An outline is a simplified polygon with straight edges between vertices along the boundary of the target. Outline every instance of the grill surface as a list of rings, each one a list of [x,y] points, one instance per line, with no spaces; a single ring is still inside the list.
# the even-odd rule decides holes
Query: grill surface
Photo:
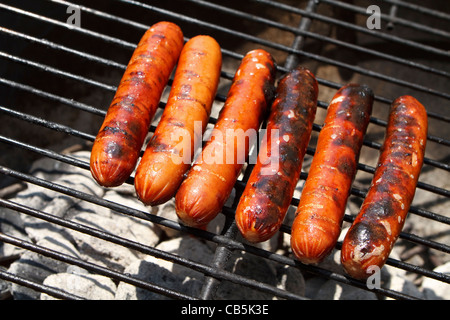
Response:
[[[376,100],[344,223],[348,225],[356,214],[370,182],[383,138],[389,104],[396,96],[412,94],[427,107],[429,118],[429,132],[425,164],[405,230],[401,234],[399,242],[417,252],[430,251],[432,257],[440,256],[439,263],[448,262],[450,222],[449,208],[450,134],[448,110],[450,98],[450,31],[450,6],[444,1],[435,1],[436,7],[425,8],[421,1],[384,0],[381,4],[381,28],[371,30],[366,26],[368,1],[313,0],[309,1],[226,1],[153,1],[149,4],[132,0],[109,1],[2,1],[0,6],[0,115],[3,125],[0,129],[1,206],[31,216],[159,258],[199,271],[206,276],[200,295],[193,297],[176,290],[138,279],[128,274],[63,254],[0,231],[0,241],[56,259],[123,282],[177,299],[213,299],[215,291],[222,281],[229,281],[287,299],[304,299],[301,295],[232,272],[225,267],[233,251],[242,251],[282,265],[297,268],[308,277],[317,277],[368,290],[365,282],[357,281],[324,265],[306,266],[294,260],[285,247],[275,251],[242,242],[233,220],[235,202],[230,202],[223,210],[224,228],[218,232],[204,231],[185,227],[174,220],[161,217],[38,177],[30,169],[35,160],[44,157],[89,171],[89,163],[73,157],[67,150],[89,150],[130,56],[141,36],[150,25],[162,20],[171,20],[181,27],[187,39],[198,34],[211,34],[222,47],[224,59],[221,82],[210,124],[212,126],[223,103],[231,80],[240,60],[247,51],[260,47],[272,52],[278,64],[279,76],[300,62],[316,73],[320,86],[319,107],[299,186],[305,179],[328,102],[338,88],[349,81],[367,83],[375,92]],[[206,264],[113,235],[100,228],[94,229],[10,200],[29,183],[86,202],[182,232],[216,245],[213,260]],[[432,261],[420,265],[404,257],[389,259],[387,265],[416,275],[418,279],[430,278],[446,284],[450,283],[450,275],[434,271]],[[1,279],[61,298],[79,298],[71,292],[65,292],[8,272],[0,268]],[[415,297],[382,286],[371,289],[380,297],[410,299]],[[443,234],[416,234],[416,224],[439,225]],[[72,13],[65,11],[76,4],[80,10],[80,27],[74,27],[66,21]],[[236,195],[242,191],[250,170],[249,166],[235,186]],[[289,239],[291,221],[285,221],[279,237]],[[292,209],[298,204],[298,193],[292,200]],[[5,267],[13,261],[2,261]],[[155,129],[156,119],[150,131]]]

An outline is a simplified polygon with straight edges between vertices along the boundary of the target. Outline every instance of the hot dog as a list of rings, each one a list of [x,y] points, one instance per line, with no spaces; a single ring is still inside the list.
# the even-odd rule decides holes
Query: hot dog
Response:
[[[314,75],[308,70],[302,67],[297,67],[284,76],[279,82],[276,95],[267,124],[265,136],[262,141],[257,161],[251,173],[236,210],[236,223],[243,236],[251,242],[260,242],[271,238],[279,229],[284,219],[300,176],[303,160],[310,138],[317,107],[318,85]]]
[[[135,188],[139,199],[146,204],[155,205],[163,203],[173,197],[190,166],[195,149],[194,142],[202,140],[202,136],[208,121],[220,78],[221,64],[222,58],[219,44],[212,37],[200,35],[189,40],[182,49],[168,100],[162,116],[137,168],[135,178]]]
[[[101,185],[107,187],[112,187],[120,185],[130,176],[135,167],[143,144],[149,129],[150,124],[158,106],[163,91],[180,54],[184,41],[181,29],[175,24],[163,21],[156,24],[149,28],[142,37],[131,58],[122,78],[92,147],[90,163],[91,172],[95,180]]]
[[[206,226],[221,210],[232,190],[247,156],[249,148],[249,139],[244,139],[256,133],[269,106],[273,97],[274,89],[274,81],[276,70],[275,63],[271,55],[264,50],[258,49],[247,53],[242,60],[233,80],[225,102],[212,132],[211,138],[205,145],[200,156],[189,171],[176,194],[175,199],[176,211],[181,221],[187,225],[201,228]]]
[[[367,87],[354,84],[350,84],[341,88],[334,96],[328,108],[326,117],[318,138],[316,150],[311,165],[300,199],[291,231],[291,246],[294,253],[299,260],[306,264],[316,264],[323,260],[335,246],[340,233],[346,205],[352,183],[355,177],[359,155],[365,133],[369,123],[373,101],[373,92]]]
[[[343,241],[341,255],[341,262],[346,272],[352,277],[359,279],[366,278],[384,265],[401,231],[414,196],[417,183],[423,162],[427,136],[427,116],[425,108],[414,98],[410,96],[403,96],[396,99],[391,105],[385,140],[381,149],[377,166],[369,189],[359,212]]]

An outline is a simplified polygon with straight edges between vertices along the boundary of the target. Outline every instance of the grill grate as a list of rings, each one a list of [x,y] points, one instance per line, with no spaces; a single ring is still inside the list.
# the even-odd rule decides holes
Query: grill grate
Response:
[[[373,172],[386,124],[388,106],[393,99],[402,94],[413,94],[428,108],[430,128],[423,172],[438,172],[429,179],[421,177],[417,192],[419,196],[431,195],[432,203],[413,202],[409,213],[427,224],[441,224],[448,235],[450,190],[445,179],[436,180],[435,176],[449,177],[450,165],[449,117],[446,112],[450,101],[449,80],[450,33],[440,26],[450,24],[450,6],[442,3],[440,8],[428,8],[420,4],[397,0],[385,0],[381,7],[381,30],[372,30],[366,27],[366,10],[371,1],[339,1],[329,0],[289,1],[252,0],[247,3],[193,0],[177,1],[152,1],[152,5],[132,0],[104,1],[14,1],[2,0],[0,4],[0,115],[3,121],[12,125],[0,129],[0,146],[8,156],[0,158],[0,171],[3,177],[1,206],[42,220],[123,246],[201,272],[206,278],[199,296],[191,296],[82,259],[72,257],[0,231],[0,241],[109,277],[117,282],[123,282],[176,299],[212,299],[221,282],[228,281],[285,299],[305,299],[302,295],[231,272],[225,267],[233,252],[242,251],[282,265],[299,269],[305,274],[368,290],[366,283],[352,279],[323,265],[308,266],[298,263],[292,256],[242,242],[233,220],[235,203],[224,207],[225,225],[219,233],[185,227],[174,220],[161,217],[38,177],[29,171],[34,160],[44,157],[89,171],[89,163],[64,152],[60,142],[89,150],[132,51],[144,31],[156,21],[170,20],[180,25],[187,38],[202,33],[209,33],[221,44],[224,57],[221,85],[215,101],[217,110],[223,104],[230,81],[240,60],[247,51],[261,46],[276,56],[279,76],[300,62],[316,73],[320,87],[319,107],[300,182],[305,180],[318,133],[321,128],[321,115],[335,90],[350,80],[368,83],[376,94],[373,114],[358,166],[358,174],[351,192],[350,201],[356,204],[344,218],[344,223],[350,223],[357,212],[353,209],[362,202]],[[205,264],[97,229],[10,200],[26,182],[72,198],[191,235],[217,245],[211,264]],[[415,248],[424,248],[443,255],[442,261],[449,261],[450,246],[436,234],[415,234],[414,226],[401,232],[400,240]],[[80,299],[77,295],[30,280],[0,268],[0,279],[63,299]],[[415,263],[389,257],[387,264],[423,278],[430,278],[446,284],[450,283],[449,275]],[[379,296],[397,299],[411,299],[415,297],[382,286],[370,289]],[[67,23],[67,7],[79,7],[81,27],[74,27]],[[250,171],[250,165],[235,185],[236,194],[242,191]],[[281,237],[289,238],[290,224],[288,220],[281,228]],[[298,204],[298,195],[292,199],[292,208]],[[212,111],[211,127],[217,118]]]

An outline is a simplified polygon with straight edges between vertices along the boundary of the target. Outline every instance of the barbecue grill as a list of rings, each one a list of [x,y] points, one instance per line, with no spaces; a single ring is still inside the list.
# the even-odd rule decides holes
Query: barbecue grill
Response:
[[[430,118],[426,157],[414,200],[404,229],[396,245],[405,249],[400,257],[390,256],[386,267],[401,271],[419,288],[428,278],[442,285],[450,284],[450,275],[435,268],[449,263],[450,244],[450,165],[450,131],[448,111],[450,100],[450,5],[445,1],[428,2],[400,0],[371,1],[357,0],[293,0],[205,1],[201,0],[149,1],[120,0],[112,1],[44,1],[16,1],[1,0],[0,6],[0,116],[3,124],[0,129],[1,208],[0,248],[12,246],[21,250],[20,254],[1,257],[0,277],[10,287],[21,287],[61,299],[79,299],[81,294],[50,285],[23,274],[13,272],[10,268],[24,252],[30,252],[110,278],[115,284],[122,283],[174,299],[220,299],[218,293],[224,282],[263,293],[276,299],[305,299],[312,296],[252,276],[259,266],[246,273],[235,272],[230,266],[237,257],[234,253],[241,252],[239,259],[254,257],[280,268],[289,268],[304,276],[307,292],[312,279],[371,292],[379,299],[414,299],[428,297],[403,292],[383,282],[369,288],[366,282],[352,279],[330,263],[309,266],[296,261],[287,246],[292,221],[287,218],[278,235],[267,244],[252,245],[242,240],[234,222],[234,210],[252,166],[245,167],[235,186],[233,196],[222,210],[220,230],[200,230],[184,226],[174,218],[151,214],[159,208],[140,209],[126,203],[111,201],[76,184],[56,182],[49,178],[52,173],[35,167],[35,162],[45,159],[57,165],[78,169],[89,175],[89,160],[74,156],[75,152],[89,151],[130,56],[141,36],[150,25],[163,20],[175,22],[183,30],[186,40],[198,34],[210,34],[222,46],[223,62],[221,80],[209,126],[211,128],[224,101],[233,75],[243,55],[251,49],[264,48],[276,58],[279,77],[299,63],[309,68],[316,74],[319,84],[318,111],[297,191],[292,200],[292,210],[298,203],[302,184],[306,178],[327,105],[336,91],[347,82],[365,83],[372,88],[376,96],[371,120],[362,151],[343,226],[348,226],[355,216],[369,186],[384,135],[389,105],[399,95],[411,94],[426,106]],[[202,274],[202,282],[198,295],[187,294],[181,282],[179,287],[140,278],[126,271],[62,252],[28,238],[20,238],[5,227],[17,216],[31,217],[68,232],[73,231],[133,250],[141,255],[155,257]],[[16,201],[31,185],[82,206],[89,204],[94,212],[107,209],[207,243],[213,252],[209,261],[200,263],[187,252],[175,253],[108,232],[104,226],[86,225],[30,203]],[[8,290],[2,297],[8,299],[21,298]],[[158,118],[157,114],[150,131],[154,131]],[[158,113],[164,109],[164,95]],[[132,178],[125,185],[132,187]],[[339,241],[335,251],[339,254]]]

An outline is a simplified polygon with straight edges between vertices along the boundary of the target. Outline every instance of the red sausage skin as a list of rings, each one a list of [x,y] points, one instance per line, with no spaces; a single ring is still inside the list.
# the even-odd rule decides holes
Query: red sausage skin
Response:
[[[274,90],[273,86],[276,69],[275,62],[269,53],[260,49],[249,51],[243,58],[234,78],[223,107],[213,130],[211,138],[206,144],[200,156],[196,161],[179,188],[175,197],[176,211],[180,219],[184,224],[195,227],[203,228],[220,213],[234,186],[246,159],[239,159],[242,155],[247,156],[249,148],[248,139],[240,139],[233,134],[252,132],[256,132],[260,126],[273,97]]]
[[[113,187],[121,185],[129,178],[136,166],[142,146],[149,130],[150,124],[158,106],[163,91],[180,54],[184,41],[181,29],[173,23],[162,21],[150,27],[141,39],[131,58],[122,78],[96,138],[91,152],[90,167],[93,178],[102,186]]]
[[[354,84],[350,84],[341,88],[334,96],[328,108],[324,124],[320,132],[314,157],[300,198],[291,232],[291,246],[294,253],[299,260],[306,264],[316,264],[322,261],[334,248],[339,236],[344,215],[347,201],[356,172],[359,155],[365,133],[369,123],[372,108],[373,96],[371,89],[366,86]]]

